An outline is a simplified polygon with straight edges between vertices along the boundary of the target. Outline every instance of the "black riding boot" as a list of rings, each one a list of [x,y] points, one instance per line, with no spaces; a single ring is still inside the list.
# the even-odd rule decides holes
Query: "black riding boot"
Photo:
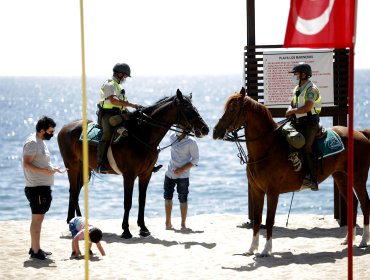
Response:
[[[106,151],[108,147],[107,146],[107,142],[103,141],[99,141],[99,142],[97,150],[97,172],[100,173],[106,173],[108,172],[107,165],[105,160],[106,156]]]
[[[316,162],[312,153],[308,154],[304,154],[305,160],[306,161],[309,173],[306,176],[304,180],[304,185],[308,186],[310,187],[312,191],[318,191],[317,175],[316,166]]]
[[[155,173],[160,170],[163,166],[164,165],[155,165],[152,170],[153,173]]]

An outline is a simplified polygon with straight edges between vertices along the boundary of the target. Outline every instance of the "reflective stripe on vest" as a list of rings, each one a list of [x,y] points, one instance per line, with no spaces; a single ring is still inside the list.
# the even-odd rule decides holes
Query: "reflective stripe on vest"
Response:
[[[294,108],[304,107],[306,100],[306,94],[307,90],[311,87],[315,88],[319,93],[319,91],[315,85],[310,81],[309,81],[304,88],[303,88],[298,97],[295,94],[299,86],[296,86],[293,91],[294,96],[293,98],[293,102]],[[313,115],[320,114],[321,110],[321,97],[320,93],[318,97],[315,101],[313,106],[311,110],[311,114]],[[296,114],[296,118],[299,118],[307,116],[307,112],[302,114]]]
[[[127,102],[128,101],[124,93],[124,91],[119,83],[112,79],[108,79],[108,82],[113,82],[114,90],[119,100]],[[107,104],[105,101],[103,87],[106,84],[104,84],[101,89],[100,91],[101,95],[100,104],[102,104],[102,108],[105,109],[110,109],[117,108],[121,110],[121,111],[125,111],[127,109],[123,106],[119,106],[111,104]]]

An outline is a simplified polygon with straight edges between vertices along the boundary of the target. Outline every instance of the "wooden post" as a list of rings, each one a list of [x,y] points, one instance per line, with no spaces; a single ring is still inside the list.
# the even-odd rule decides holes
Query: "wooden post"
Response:
[[[247,45],[250,46],[255,46],[255,0],[247,0],[246,12],[247,24]],[[248,217],[250,221],[253,221],[253,206],[251,196],[251,192],[249,182],[248,183]],[[257,70],[255,63],[254,66],[251,62],[247,61],[245,63],[245,68],[248,69],[253,70]],[[248,75],[247,78],[247,88],[250,89],[252,82],[251,78],[254,76]],[[255,55],[249,55],[246,57],[251,58],[255,58]],[[249,50],[254,53],[254,50]],[[257,77],[257,73],[256,76],[254,77]]]

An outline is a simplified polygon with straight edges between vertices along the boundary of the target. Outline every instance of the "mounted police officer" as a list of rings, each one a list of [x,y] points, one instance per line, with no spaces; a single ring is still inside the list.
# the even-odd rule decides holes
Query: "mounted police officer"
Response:
[[[125,63],[117,63],[113,68],[113,76],[105,81],[100,90],[101,98],[98,105],[101,116],[101,125],[103,129],[103,134],[101,139],[99,142],[97,150],[97,172],[102,173],[107,173],[107,164],[105,161],[107,150],[111,141],[112,135],[116,126],[120,125],[126,118],[128,112],[126,107],[132,107],[138,109],[142,107],[142,106],[128,101],[125,95],[125,91],[121,86],[127,77],[131,77],[131,71],[129,66]],[[122,136],[127,136],[127,130],[122,126],[117,129],[118,133]]]
[[[306,164],[306,170],[307,172],[303,182],[304,186],[314,191],[318,190],[316,163],[312,149],[312,145],[316,135],[320,129],[319,120],[320,122],[319,116],[321,109],[321,99],[320,92],[316,85],[308,79],[312,76],[312,70],[310,64],[300,63],[294,67],[289,73],[293,73],[293,81],[296,85],[293,90],[293,97],[291,104],[286,112],[285,116],[292,120],[292,124],[298,131],[304,135],[305,139],[305,144],[303,148],[304,160]],[[292,161],[292,153],[289,157]]]

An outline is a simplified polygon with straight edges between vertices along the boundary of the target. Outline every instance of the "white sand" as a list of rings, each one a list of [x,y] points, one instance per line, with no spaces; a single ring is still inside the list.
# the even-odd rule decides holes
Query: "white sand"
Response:
[[[104,234],[102,243],[107,255],[103,257],[99,255],[95,244],[92,249],[96,255],[89,261],[90,279],[246,279],[307,279],[347,279],[347,247],[340,244],[346,234],[346,227],[340,228],[332,216],[292,215],[289,221],[289,227],[285,228],[286,216],[277,216],[274,230],[273,249],[272,257],[264,258],[242,255],[249,249],[252,237],[252,230],[236,227],[247,220],[247,216],[227,215],[201,215],[188,218],[188,225],[193,231],[183,233],[179,229],[180,219],[173,219],[174,231],[165,231],[164,226],[164,219],[146,219],[147,226],[153,235],[147,238],[139,238],[135,220],[130,221],[133,238],[128,240],[121,239],[121,220],[91,220],[92,224],[101,228]],[[70,259],[71,237],[67,236],[68,228],[65,221],[45,219],[43,226],[42,239],[42,249],[54,252],[48,260],[29,259],[29,221],[0,221],[1,232],[0,279],[84,279],[85,259]],[[362,232],[362,218],[360,217],[354,249],[353,268],[354,279],[370,279],[370,248],[362,249],[357,248]],[[265,230],[261,230],[260,245],[259,251],[261,252],[265,243]],[[79,245],[84,248],[82,240]]]

